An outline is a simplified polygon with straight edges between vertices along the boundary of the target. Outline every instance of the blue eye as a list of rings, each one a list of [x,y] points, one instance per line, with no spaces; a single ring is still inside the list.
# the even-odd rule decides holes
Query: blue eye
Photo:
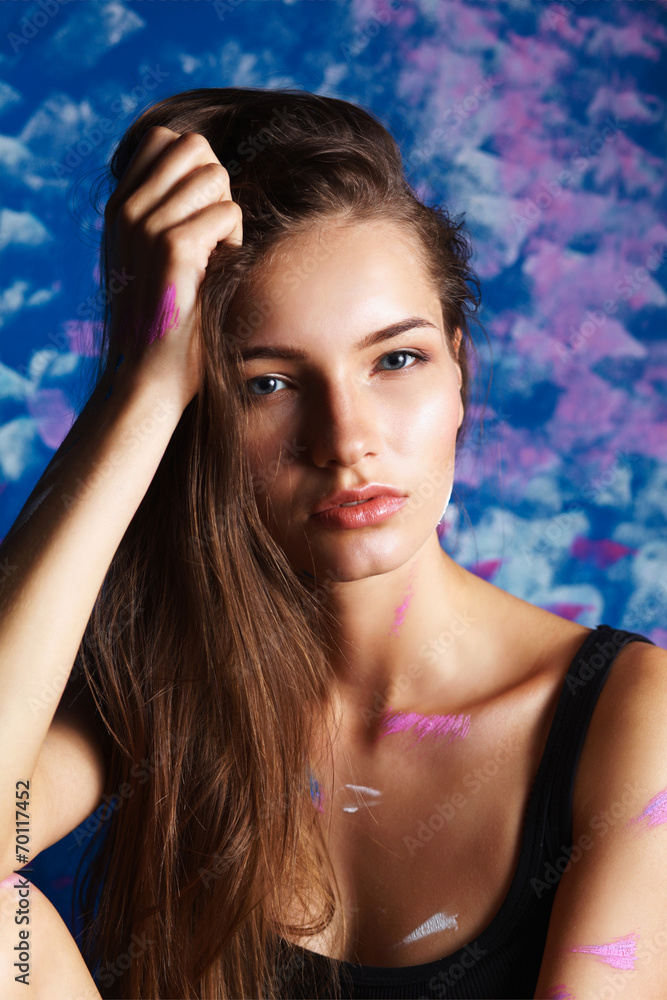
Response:
[[[414,358],[415,364],[406,365],[396,368],[386,368],[382,370],[386,373],[395,372],[400,372],[410,368],[416,367],[416,365],[426,363],[430,360],[430,356],[424,352],[400,349],[389,352],[379,360],[383,361],[387,358],[393,357]],[[270,390],[266,392],[255,391],[255,385],[258,383],[282,383],[288,385],[286,380],[274,374],[267,374],[254,377],[245,381],[245,388],[251,397],[265,397],[278,394]]]
[[[266,393],[262,392],[254,392],[253,385],[259,382],[284,382],[286,381],[277,376],[273,375],[263,375],[247,380],[246,384],[252,395],[263,396],[276,394],[271,392]]]
[[[395,350],[384,355],[381,360],[392,356],[405,357],[411,357],[415,359],[416,363],[424,362],[428,360],[425,355],[420,352],[405,350]],[[384,369],[391,371],[398,371],[417,366],[415,365],[406,365],[400,368]]]

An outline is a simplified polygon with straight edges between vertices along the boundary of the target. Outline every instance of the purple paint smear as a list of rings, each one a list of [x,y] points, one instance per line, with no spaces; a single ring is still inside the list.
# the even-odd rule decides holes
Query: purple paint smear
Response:
[[[411,579],[414,573],[414,566],[409,573],[408,581],[408,587],[404,601],[395,611],[394,622],[390,630],[390,634],[398,635],[400,627],[403,623],[406,611],[413,596],[413,592]]]
[[[639,823],[646,818],[648,825],[652,827],[667,823],[667,789],[665,789],[652,798],[641,815],[629,821],[628,826]]]
[[[180,308],[175,306],[176,283],[170,283],[164,290],[158,304],[155,315],[149,321],[139,324],[139,328],[142,332],[141,336],[135,333],[135,347],[140,345],[136,342],[140,339],[147,344],[151,344],[156,340],[163,337],[171,326],[177,327]]]
[[[395,613],[394,622],[390,631],[393,635],[398,635],[400,626],[403,624],[405,613],[409,605],[413,595],[412,587],[410,586],[408,590],[406,598],[402,604],[397,608]]]
[[[607,944],[591,946],[580,946],[570,949],[573,952],[586,952],[596,955],[604,962],[616,968],[626,970],[633,970],[638,935],[633,933],[628,936],[616,939]]]
[[[428,735],[437,738],[449,737],[448,742],[458,738],[463,740],[469,731],[470,723],[470,715],[459,714],[435,715],[426,715],[419,713],[407,713],[387,708],[382,716],[380,737],[394,733],[403,732],[415,727],[418,734],[416,742]]]
[[[575,995],[569,991],[569,990],[564,984],[559,984],[551,989],[544,1000],[576,1000]]]

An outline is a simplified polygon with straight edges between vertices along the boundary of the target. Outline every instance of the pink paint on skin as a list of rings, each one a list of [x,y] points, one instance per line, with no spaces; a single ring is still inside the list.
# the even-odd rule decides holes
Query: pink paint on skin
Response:
[[[390,634],[398,635],[400,627],[403,623],[406,611],[414,594],[412,584],[412,580],[415,570],[413,566],[408,575],[408,586],[405,598],[402,604],[395,610],[394,622],[390,630]]]
[[[565,985],[559,984],[551,989],[544,1000],[576,1000],[575,995],[569,991]]]
[[[413,591],[411,585],[407,592],[407,596],[403,603],[397,608],[395,613],[394,622],[390,631],[391,634],[398,635],[400,627],[403,623],[406,611],[413,596]]]
[[[667,823],[667,789],[665,789],[651,799],[641,815],[629,821],[628,826],[636,824],[646,820],[648,826],[655,827]]]
[[[470,715],[459,714],[435,715],[426,715],[419,713],[407,713],[386,708],[382,716],[380,737],[409,730],[414,727],[418,734],[416,742],[427,736],[438,738],[448,737],[448,742],[457,739],[464,739],[470,728]]]
[[[9,888],[15,886],[18,888],[23,886],[25,884],[26,878],[23,874],[16,874],[14,873],[0,881],[0,888]]]
[[[609,943],[603,945],[581,946],[569,949],[573,952],[584,952],[596,955],[605,963],[619,969],[634,970],[635,955],[638,935],[633,933],[627,936],[616,939]]]
[[[180,308],[175,306],[176,284],[171,282],[164,290],[160,299],[155,315],[144,323],[140,323],[139,328],[142,332],[141,336],[145,343],[151,344],[156,340],[162,338],[172,326],[177,327]],[[137,346],[135,338],[135,346]]]

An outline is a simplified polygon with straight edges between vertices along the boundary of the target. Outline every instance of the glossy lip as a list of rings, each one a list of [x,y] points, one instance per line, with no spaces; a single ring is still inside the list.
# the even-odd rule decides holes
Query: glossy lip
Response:
[[[343,503],[349,503],[356,501],[385,496],[402,497],[406,496],[393,486],[374,483],[359,489],[349,490],[340,490],[323,499],[313,510],[310,516],[320,513],[331,508],[336,507]]]
[[[374,526],[384,521],[404,506],[408,497],[383,495],[370,498],[359,504],[351,506],[333,506],[312,515],[310,519],[322,527],[341,529],[357,529]]]

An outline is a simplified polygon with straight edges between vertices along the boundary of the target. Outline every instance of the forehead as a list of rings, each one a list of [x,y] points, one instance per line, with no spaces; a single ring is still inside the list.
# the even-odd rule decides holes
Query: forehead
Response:
[[[440,316],[438,296],[419,254],[417,238],[389,219],[359,222],[330,220],[313,225],[309,231],[287,238],[274,248],[269,257],[238,292],[229,315],[254,316],[254,326],[266,329],[288,320],[292,326],[296,317],[307,317],[309,322],[315,321],[318,314],[325,314],[331,322],[338,316],[343,322],[350,317],[350,310],[354,310],[355,322],[364,323],[364,313],[368,313],[368,321],[382,320],[381,312],[387,315],[387,323],[400,317],[395,314],[429,306]]]

